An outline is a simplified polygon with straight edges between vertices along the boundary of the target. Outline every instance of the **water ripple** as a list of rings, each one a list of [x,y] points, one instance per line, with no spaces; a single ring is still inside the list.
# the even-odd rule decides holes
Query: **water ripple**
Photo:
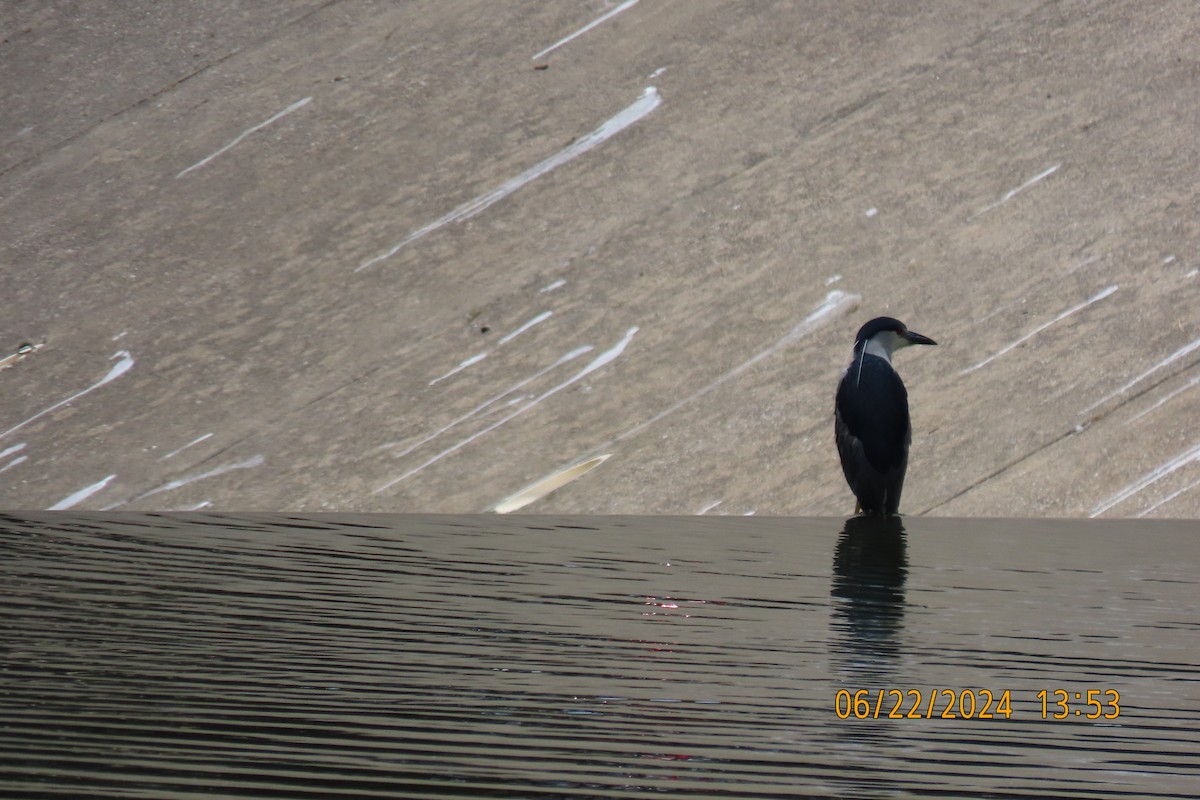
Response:
[[[1196,556],[1195,534],[1163,522],[1100,523],[916,520],[881,525],[861,521],[704,518],[429,517],[240,515],[109,515],[74,513],[0,516],[0,797],[323,797],[1105,797],[1191,798],[1200,786]],[[923,718],[929,700],[940,689],[1010,692],[1012,715],[992,720]],[[1088,708],[1073,693],[1119,691],[1121,713],[1112,720],[1044,719],[1038,692],[1068,691],[1071,711]],[[838,718],[834,696],[865,689],[871,718],[882,692],[882,719]],[[921,719],[886,719],[893,691],[919,693]]]

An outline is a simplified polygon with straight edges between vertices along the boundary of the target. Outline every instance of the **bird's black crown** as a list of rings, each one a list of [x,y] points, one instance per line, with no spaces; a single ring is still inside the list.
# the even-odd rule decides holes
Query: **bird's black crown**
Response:
[[[856,346],[870,339],[879,333],[885,331],[892,331],[903,336],[907,331],[907,326],[898,320],[888,317],[877,317],[864,324],[857,333],[855,341]]]

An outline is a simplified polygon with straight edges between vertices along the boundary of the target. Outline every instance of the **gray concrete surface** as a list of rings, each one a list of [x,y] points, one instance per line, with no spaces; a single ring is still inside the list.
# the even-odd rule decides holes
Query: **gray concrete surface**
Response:
[[[916,432],[903,509],[907,514],[1196,517],[1200,509],[1199,149],[1200,7],[1191,2],[804,3],[388,2],[341,0],[283,3],[21,2],[0,11],[0,260],[3,285],[0,356],[26,341],[43,345],[0,373],[0,508],[478,511],[590,455],[612,454],[601,466],[525,508],[544,512],[847,514],[853,506],[832,446],[832,392],[858,325],[880,312],[899,317],[942,344],[897,356],[909,389]],[[533,55],[620,7],[621,11],[534,61]],[[661,102],[627,127],[622,110],[645,111],[650,85]]]

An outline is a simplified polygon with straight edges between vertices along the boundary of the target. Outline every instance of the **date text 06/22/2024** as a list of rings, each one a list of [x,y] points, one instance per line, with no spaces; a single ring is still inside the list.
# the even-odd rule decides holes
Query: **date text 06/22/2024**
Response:
[[[1012,715],[1012,690],[993,691],[988,689],[882,689],[839,689],[835,694],[834,710],[839,719],[1009,719]],[[1064,720],[1074,718],[1093,720],[1115,720],[1120,714],[1120,693],[1114,689],[1089,689],[1078,691],[1041,689],[1034,697],[1040,702],[1041,719]]]

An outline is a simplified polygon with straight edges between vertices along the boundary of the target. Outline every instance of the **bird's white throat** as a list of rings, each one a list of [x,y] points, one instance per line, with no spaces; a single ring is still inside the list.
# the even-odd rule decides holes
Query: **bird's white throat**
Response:
[[[891,364],[893,351],[898,348],[909,344],[908,340],[891,331],[882,331],[866,341],[864,348],[866,353],[883,359]]]

